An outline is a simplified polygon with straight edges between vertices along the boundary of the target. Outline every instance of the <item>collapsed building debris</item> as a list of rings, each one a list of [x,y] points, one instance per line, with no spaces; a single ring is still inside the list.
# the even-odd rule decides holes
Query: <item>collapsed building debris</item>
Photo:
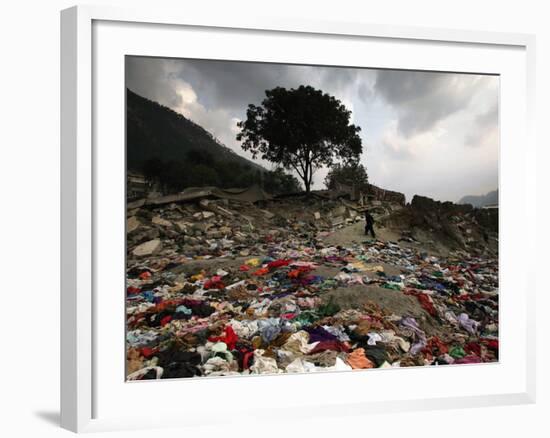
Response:
[[[131,209],[134,208],[150,205],[160,206],[172,203],[187,202],[208,198],[215,198],[233,200],[243,202],[248,202],[252,203],[264,200],[268,200],[273,198],[258,186],[254,185],[246,189],[222,189],[215,187],[195,187],[186,189],[179,193],[155,197],[138,199],[128,203],[127,208]]]
[[[395,204],[399,205],[404,206],[406,202],[405,194],[399,192],[383,189],[376,186],[372,184],[368,184],[368,187],[366,191],[366,194],[368,201],[375,201]]]
[[[190,190],[176,196],[127,204],[127,379],[132,380],[246,374],[280,373],[493,362],[498,360],[498,229],[487,212],[415,197],[409,206],[396,196],[370,200],[369,208],[375,218],[380,240],[368,239],[362,235],[364,205],[348,196],[321,193],[277,197],[208,188]]]

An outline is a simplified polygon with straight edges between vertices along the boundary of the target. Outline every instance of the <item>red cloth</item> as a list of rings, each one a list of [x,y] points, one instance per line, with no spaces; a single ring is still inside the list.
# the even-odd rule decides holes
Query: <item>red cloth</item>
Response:
[[[147,313],[158,313],[161,311],[166,309],[166,308],[175,306],[179,305],[182,301],[183,300],[166,300],[157,304],[153,307],[148,310]]]
[[[415,291],[417,290],[408,289],[403,292],[407,295],[412,295],[416,297],[422,307],[432,316],[437,316],[437,312],[432,302],[431,298],[427,295],[421,292]]]
[[[483,299],[485,298],[483,294],[479,293],[475,294],[469,294],[459,295],[455,296],[455,299],[462,301],[478,300]]]
[[[148,271],[143,271],[139,276],[140,279],[142,280],[146,280],[151,278],[152,274]]]
[[[465,345],[464,350],[469,354],[474,354],[478,356],[481,356],[481,345],[475,342],[470,342]]]
[[[447,345],[440,340],[437,336],[432,336],[428,341],[426,347],[421,351],[425,354],[429,354],[437,356],[448,353],[448,349]]]
[[[262,276],[267,274],[269,273],[269,269],[266,267],[262,268],[261,268],[252,273],[252,275],[258,276]]]
[[[211,337],[207,339],[211,342],[223,342],[227,344],[229,350],[234,350],[237,342],[238,342],[238,337],[235,333],[232,327],[233,326],[227,325],[225,328],[225,336]]]
[[[210,279],[206,281],[204,285],[204,289],[208,290],[211,289],[224,289],[225,287],[224,283],[221,281],[221,277],[219,276],[215,276]]]
[[[151,358],[153,356],[158,352],[158,348],[156,348],[144,347],[140,349],[140,354],[147,359]]]
[[[351,350],[347,344],[337,341],[320,341],[314,348],[314,349],[310,351],[310,354],[313,354],[327,350],[330,350],[340,352],[348,352]]]
[[[172,316],[168,315],[163,318],[162,318],[160,322],[161,326],[165,326],[167,324],[172,320]]]
[[[470,364],[481,363],[482,361],[480,357],[473,355],[468,355],[463,358],[457,359],[452,363],[457,364]]]
[[[250,351],[245,348],[241,348],[240,351],[243,355],[243,362],[242,360],[243,370],[244,370],[248,369],[250,365],[250,361],[251,361],[254,355],[254,351],[250,349]]]
[[[499,347],[499,341],[495,339],[484,339],[480,340],[487,346],[487,348],[497,351],[498,351]]]
[[[287,275],[288,278],[297,278],[301,276],[302,274],[310,272],[312,269],[311,267],[307,266],[301,266],[296,269],[290,271]]]
[[[291,260],[287,259],[280,259],[268,263],[267,267],[271,270],[281,267],[288,266],[291,262]]]
[[[127,292],[129,295],[133,294],[137,294],[141,292],[141,289],[137,287],[131,286],[127,288]]]

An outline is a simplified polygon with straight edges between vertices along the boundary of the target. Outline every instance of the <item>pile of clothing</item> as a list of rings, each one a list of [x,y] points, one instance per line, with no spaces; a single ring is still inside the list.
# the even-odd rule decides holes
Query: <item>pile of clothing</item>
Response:
[[[368,240],[350,247],[326,246],[322,239],[296,236],[292,239],[267,242],[264,255],[237,257],[218,263],[216,258],[193,272],[194,261],[182,257],[152,256],[146,259],[133,259],[127,268],[126,316],[127,320],[127,380],[135,380],[256,374],[299,373],[323,371],[457,364],[467,364],[498,361],[498,259],[477,256],[461,251],[444,258],[431,256],[414,249],[402,247],[399,243]],[[354,305],[338,298],[350,288],[360,293],[373,289],[394,299],[404,300],[417,310],[401,312],[370,299],[356,301]]]

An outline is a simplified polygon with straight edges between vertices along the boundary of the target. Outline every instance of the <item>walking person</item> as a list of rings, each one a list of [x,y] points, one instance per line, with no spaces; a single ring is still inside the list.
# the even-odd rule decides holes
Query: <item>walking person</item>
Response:
[[[373,227],[374,223],[374,219],[370,213],[368,209],[366,210],[365,211],[365,222],[366,220],[365,229],[365,235],[371,234],[372,238],[376,238],[376,236]]]

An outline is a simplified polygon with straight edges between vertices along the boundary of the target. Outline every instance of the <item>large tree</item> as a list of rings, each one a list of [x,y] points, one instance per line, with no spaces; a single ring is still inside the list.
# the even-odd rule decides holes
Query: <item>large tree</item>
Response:
[[[306,192],[310,192],[313,174],[321,166],[331,167],[336,161],[349,162],[356,160],[363,150],[359,134],[360,128],[350,123],[351,112],[336,98],[310,86],[301,86],[296,89],[287,89],[280,87],[265,91],[266,97],[259,106],[251,104],[247,107],[247,119],[238,123],[240,131],[237,135],[237,140],[242,141],[242,148],[251,152],[254,158],[258,157],[279,164],[286,168],[295,170],[304,183]]]

